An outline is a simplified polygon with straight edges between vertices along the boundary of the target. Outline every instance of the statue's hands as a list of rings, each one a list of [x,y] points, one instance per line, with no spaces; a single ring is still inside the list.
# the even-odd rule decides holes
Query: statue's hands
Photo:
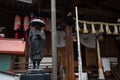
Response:
[[[38,34],[36,34],[37,39],[41,39],[41,36]]]

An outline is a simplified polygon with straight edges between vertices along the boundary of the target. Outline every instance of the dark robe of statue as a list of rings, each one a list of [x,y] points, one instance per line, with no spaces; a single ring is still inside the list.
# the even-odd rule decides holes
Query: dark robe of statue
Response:
[[[33,68],[39,68],[40,61],[42,60],[44,51],[45,43],[45,33],[43,29],[42,31],[42,27],[36,27],[38,28],[35,27],[31,27],[34,28],[30,30],[29,35],[30,51],[30,56],[31,60],[33,63]],[[37,67],[36,65],[37,63]]]

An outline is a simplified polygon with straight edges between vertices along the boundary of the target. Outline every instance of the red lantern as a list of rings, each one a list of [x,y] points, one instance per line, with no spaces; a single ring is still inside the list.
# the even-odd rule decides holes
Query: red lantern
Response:
[[[30,23],[29,18],[30,17],[26,16],[24,18],[24,30],[27,31],[30,27]]]
[[[21,17],[18,15],[16,15],[15,18],[14,26],[14,30],[16,30],[20,29],[21,23]]]

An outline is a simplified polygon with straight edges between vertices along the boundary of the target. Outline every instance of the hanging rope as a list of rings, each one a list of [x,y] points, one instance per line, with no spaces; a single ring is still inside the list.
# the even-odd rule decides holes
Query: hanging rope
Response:
[[[108,34],[118,35],[120,31],[119,29],[120,25],[120,23],[113,23],[101,22],[87,21],[82,20],[78,20],[79,23],[82,24],[83,24],[83,30],[80,26],[79,28],[80,30],[78,31],[82,31],[84,33],[88,33],[89,32],[88,27],[87,25],[91,25],[91,30],[92,28],[91,33],[97,33],[96,28],[98,28],[98,26],[99,26],[98,34],[99,33],[107,32],[105,33]],[[74,18],[73,18],[74,20],[76,19]],[[102,27],[105,26],[105,28]],[[110,29],[113,28],[113,30]],[[95,25],[99,25],[97,26]],[[104,29],[105,29],[105,30],[104,31]],[[113,31],[113,32],[112,33],[112,31]]]

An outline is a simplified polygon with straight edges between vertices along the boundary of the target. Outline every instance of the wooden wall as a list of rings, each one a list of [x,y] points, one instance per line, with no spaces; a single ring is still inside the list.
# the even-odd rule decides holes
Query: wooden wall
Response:
[[[0,13],[0,27],[3,26],[1,27],[6,27],[6,29],[5,33],[6,37],[13,37],[12,34],[14,34],[12,30],[13,30],[14,21],[14,17],[15,15],[11,10],[11,12],[5,8],[1,7],[0,8],[1,12]]]
[[[118,47],[117,47],[115,38],[112,36],[108,36],[104,37],[104,40],[102,41],[100,41],[100,49],[101,57],[117,57],[119,53]],[[98,62],[97,64],[97,52],[95,47],[95,49],[89,48],[85,48],[86,54],[85,52],[86,56],[86,65],[87,67],[92,66],[97,66]]]
[[[104,36],[104,37],[103,41],[100,42],[100,46],[101,54],[102,57],[117,57],[118,55],[118,47],[116,42],[117,42],[115,34],[114,36],[110,35],[112,36]]]
[[[93,66],[97,66],[97,62],[98,64],[97,59],[97,54],[96,49],[88,48],[84,49],[86,50],[86,66],[88,67]]]

